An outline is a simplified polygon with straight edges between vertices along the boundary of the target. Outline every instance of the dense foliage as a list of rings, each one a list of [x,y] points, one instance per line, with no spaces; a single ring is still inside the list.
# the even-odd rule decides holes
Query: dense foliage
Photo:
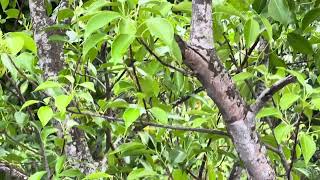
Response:
[[[162,0],[120,0],[108,1],[102,0],[76,1],[70,0],[67,7],[59,8],[58,1],[46,1],[47,14],[57,21],[42,31],[54,31],[49,39],[63,46],[64,64],[58,75],[44,78],[42,69],[38,67],[37,45],[33,37],[32,24],[28,2],[23,0],[1,0],[1,29],[2,33],[0,41],[1,60],[0,69],[0,116],[0,163],[17,170],[34,179],[46,178],[49,169],[53,179],[97,178],[128,179],[146,178],[153,179],[227,179],[235,166],[244,168],[228,135],[218,109],[203,89],[201,84],[183,63],[183,59],[178,45],[174,38],[175,34],[188,41],[190,33],[191,11],[191,1],[182,1],[169,2]],[[267,155],[279,178],[285,178],[287,173],[283,160],[287,160],[293,178],[319,179],[320,175],[319,160],[320,152],[319,148],[320,70],[320,23],[320,1],[300,0],[214,0],[213,5],[213,19],[214,39],[216,51],[236,83],[241,94],[250,105],[263,90],[290,74],[297,78],[297,82],[288,85],[273,95],[272,100],[258,113],[256,129],[260,135],[261,141],[268,148]],[[66,146],[74,140],[70,133],[74,127],[84,133],[82,141],[86,142],[93,159],[85,165],[95,170],[85,171],[81,169],[83,161],[76,161],[68,156]],[[243,170],[242,177],[248,176]]]

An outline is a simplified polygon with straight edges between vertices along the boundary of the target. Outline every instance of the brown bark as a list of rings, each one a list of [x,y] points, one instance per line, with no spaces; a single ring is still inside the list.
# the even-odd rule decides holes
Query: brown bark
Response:
[[[185,43],[182,39],[178,37],[177,40],[183,55],[184,62],[196,75],[198,79],[206,90],[208,94],[218,107],[223,117],[228,132],[232,138],[235,147],[238,154],[249,174],[254,179],[261,179],[265,180],[270,179],[275,179],[275,173],[270,165],[266,156],[266,151],[259,141],[258,135],[255,129],[255,124],[253,120],[255,115],[243,100],[230,76],[217,55],[213,46],[212,19],[212,4],[211,0],[192,0],[192,19],[190,44]]]

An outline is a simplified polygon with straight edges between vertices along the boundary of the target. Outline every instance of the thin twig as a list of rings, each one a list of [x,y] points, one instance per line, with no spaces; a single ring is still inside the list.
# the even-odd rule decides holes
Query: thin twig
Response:
[[[257,45],[259,41],[259,36],[254,43],[250,48],[248,51],[247,50],[243,61],[240,66],[241,70],[247,62],[253,51]]]
[[[155,127],[163,128],[167,129],[185,131],[194,132],[203,133],[220,135],[229,137],[229,134],[226,132],[218,130],[202,128],[195,128],[180,126],[166,125],[154,123],[152,122],[142,121],[142,126],[143,125]],[[95,114],[90,112],[76,112],[72,110],[68,109],[66,110],[71,113],[76,114],[94,117],[99,117],[112,122],[122,122],[123,124],[124,120],[123,119],[99,114]],[[140,126],[141,122],[137,122],[133,123]]]
[[[198,178],[198,179],[202,179],[203,172],[205,168],[206,160],[207,162],[207,156],[205,152],[204,155],[202,159],[202,163],[199,169]],[[209,147],[212,141],[212,139],[209,139],[208,144],[207,142],[207,147]]]
[[[187,95],[180,98],[172,103],[171,103],[173,107],[175,107],[191,98],[193,96],[191,95],[197,94],[206,89],[202,88],[204,87],[200,87],[198,88],[191,93]]]
[[[291,171],[293,167],[294,161],[295,161],[297,157],[296,156],[296,147],[298,143],[298,137],[299,129],[301,118],[299,115],[298,120],[295,127],[294,138],[293,136],[294,140],[294,144],[293,148],[291,152],[291,161],[288,172],[287,173],[287,177],[291,177]]]
[[[173,66],[161,60],[161,58],[156,55],[149,47],[144,41],[137,38],[137,41],[144,46],[151,55],[155,57],[155,59],[161,63],[163,65],[179,72],[186,76],[190,76],[190,73],[186,72],[186,71],[179,68]]]
[[[275,93],[287,85],[296,81],[296,77],[290,75],[285,78],[278,81],[269,88],[264,90],[259,96],[256,100],[255,104],[251,105],[251,109],[254,114],[256,114]]]

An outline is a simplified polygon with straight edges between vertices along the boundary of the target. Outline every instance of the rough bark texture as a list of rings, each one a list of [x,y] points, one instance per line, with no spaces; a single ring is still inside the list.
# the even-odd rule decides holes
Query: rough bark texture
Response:
[[[34,32],[34,38],[36,42],[38,51],[39,65],[43,73],[44,80],[50,77],[56,77],[58,73],[63,67],[64,60],[63,51],[63,44],[49,41],[50,35],[62,32],[50,31],[44,31],[48,26],[52,25],[55,21],[56,17],[48,17],[45,9],[44,0],[30,0],[29,4]],[[65,152],[68,158],[69,163],[73,166],[79,168],[83,173],[87,174],[93,172],[97,167],[95,162],[94,162],[86,141],[85,134],[76,128],[72,128],[69,134],[71,135],[71,139],[67,140],[65,147]],[[62,137],[63,135],[61,124],[57,122],[53,122],[53,126],[55,126],[59,131],[58,136]],[[67,0],[62,0],[57,8],[62,8],[67,6]],[[67,116],[67,121],[69,118]]]
[[[192,20],[190,46],[179,38],[177,39],[184,58],[184,62],[189,68],[193,70],[199,80],[205,88],[207,93],[216,104],[222,115],[228,131],[231,136],[236,149],[250,176],[254,179],[261,179],[265,180],[270,179],[275,179],[275,173],[267,160],[265,148],[260,144],[257,132],[255,130],[255,125],[253,121],[254,115],[244,101],[237,90],[234,83],[217,55],[213,46],[212,19],[211,4],[211,0],[193,0],[192,3]]]
[[[51,76],[56,76],[58,72],[62,69],[63,65],[63,44],[55,42],[49,42],[49,38],[52,32],[46,32],[45,29],[46,28],[54,23],[51,19],[47,16],[45,6],[43,0],[29,0],[29,4],[34,32],[34,38],[36,42],[40,67],[43,71],[45,79]]]

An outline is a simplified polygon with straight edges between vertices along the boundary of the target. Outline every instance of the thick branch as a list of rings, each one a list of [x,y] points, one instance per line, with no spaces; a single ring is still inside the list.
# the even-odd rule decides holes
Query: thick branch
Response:
[[[14,179],[16,179],[14,178],[24,180],[28,179],[28,176],[24,173],[17,169],[4,163],[0,163],[0,172],[4,172],[7,176],[9,176]]]
[[[296,77],[290,75],[285,78],[276,82],[276,83],[269,88],[264,90],[259,96],[256,100],[255,104],[251,105],[251,109],[254,114],[258,113],[259,111],[267,102],[275,93],[287,85],[296,81]]]

